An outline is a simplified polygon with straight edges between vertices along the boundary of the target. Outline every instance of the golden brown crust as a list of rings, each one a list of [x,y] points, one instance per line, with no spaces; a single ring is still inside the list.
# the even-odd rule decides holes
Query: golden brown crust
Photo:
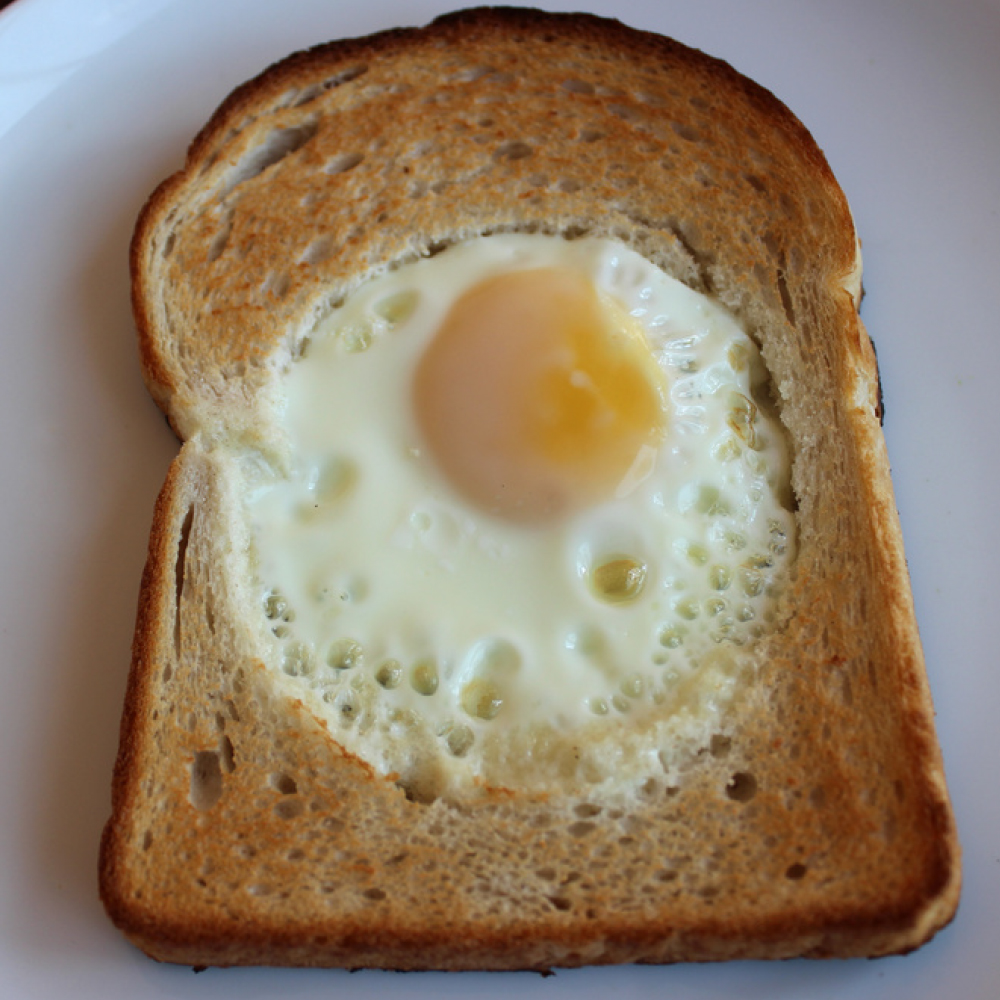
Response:
[[[593,963],[898,953],[917,947],[952,917],[958,901],[959,861],[878,416],[877,366],[858,314],[860,262],[848,204],[809,133],[778,100],[724,64],[672,41],[589,16],[557,16],[519,9],[459,12],[422,29],[395,31],[298,53],[234,92],[193,142],[184,169],[161,185],[142,212],[132,246],[133,297],[146,381],[185,443],[157,504],[142,592],[109,821],[101,847],[101,895],[112,918],[137,945],[159,959],[195,964],[276,964],[458,968],[536,968]],[[733,717],[673,785],[662,776],[612,802],[494,795],[472,803],[418,802],[342,750],[312,716],[274,687],[245,611],[246,553],[233,505],[232,449],[261,444],[274,372],[292,356],[317,315],[371,272],[471,235],[505,230],[584,231],[620,239],[735,311],[762,345],[793,446],[800,554],[780,625],[761,652],[766,663]]]

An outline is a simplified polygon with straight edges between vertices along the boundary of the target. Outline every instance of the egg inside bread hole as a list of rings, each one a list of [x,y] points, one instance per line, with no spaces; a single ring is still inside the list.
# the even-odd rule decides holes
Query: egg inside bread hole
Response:
[[[261,636],[280,683],[326,721],[333,738],[384,775],[395,775],[413,800],[473,797],[490,787],[591,792],[673,778],[682,759],[707,747],[753,670],[759,639],[771,630],[797,546],[786,435],[766,395],[769,378],[755,343],[721,305],[676,280],[618,241],[585,236],[500,233],[445,247],[430,257],[391,267],[353,292],[308,332],[309,349],[283,374],[277,420],[287,451],[286,474],[255,478],[247,502],[261,601]]]

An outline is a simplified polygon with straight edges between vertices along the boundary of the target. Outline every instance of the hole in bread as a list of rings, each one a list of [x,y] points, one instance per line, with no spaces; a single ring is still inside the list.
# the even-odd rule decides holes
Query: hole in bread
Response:
[[[596,824],[590,821],[580,820],[569,825],[568,832],[575,837],[583,837],[593,832],[596,828]]]
[[[605,176],[616,189],[620,190],[635,186],[637,180],[635,176],[630,173],[630,169],[627,164],[616,162],[608,165],[605,171]],[[619,229],[618,238],[624,241],[631,235],[627,229]],[[648,238],[648,233],[635,234],[640,239]]]
[[[788,867],[784,876],[790,880],[801,880],[807,874],[807,867],[801,863],[794,863]]]
[[[569,911],[572,907],[572,901],[563,896],[551,896],[546,898],[551,905],[551,906],[558,911],[564,912]]]
[[[754,174],[746,173],[743,176],[747,183],[755,190],[759,193],[763,194],[767,192],[767,187],[765,183],[761,178]]]
[[[591,143],[600,140],[603,136],[602,132],[596,129],[590,128],[584,128],[578,134],[578,138],[580,142]]]
[[[319,83],[306,87],[293,98],[292,107],[301,107],[309,103],[327,91],[358,78],[367,72],[369,66],[361,64],[349,68]]]
[[[411,763],[411,760],[407,760],[402,764],[404,765],[398,769],[405,772],[410,770],[411,767],[415,769],[418,767],[424,767],[424,761],[416,761]],[[412,800],[420,801],[420,798],[419,796],[412,787],[408,789],[408,797]],[[591,777],[589,773],[583,773],[581,768],[581,780],[587,781],[600,780]],[[719,783],[720,786],[724,786],[726,781],[727,774],[719,775],[716,779]],[[571,818],[567,818],[562,820],[562,828],[564,832],[568,824],[567,819],[571,822]],[[657,790],[655,785],[650,787],[650,794],[656,791],[656,794],[661,794],[661,792]],[[432,775],[430,780],[434,780],[436,786],[440,783],[437,779],[437,775]],[[402,800],[394,796],[397,800],[397,806],[402,806]],[[533,164],[529,166],[529,169],[537,169],[537,164]],[[727,772],[731,772],[733,770],[733,766],[731,765],[727,768]],[[516,225],[516,222],[509,222],[506,224],[512,226]],[[710,735],[712,731],[710,728],[705,735]],[[557,223],[553,224],[553,228],[556,228]],[[590,793],[584,790],[584,794],[590,794]],[[700,745],[703,746],[705,745],[699,741]],[[669,225],[669,219],[665,220]],[[642,831],[644,837],[645,835],[645,831]],[[437,793],[437,789],[435,787],[435,793]],[[395,766],[392,770],[396,770]],[[503,226],[503,223],[498,224]],[[241,750],[243,749],[241,743]],[[680,811],[678,809],[678,814]],[[295,249],[299,249],[298,247]]]
[[[302,801],[297,798],[284,798],[274,805],[274,813],[280,818],[288,820],[301,816],[304,811],[305,807]]]
[[[649,800],[659,797],[660,785],[656,778],[650,777],[643,782],[639,789],[639,793],[642,798]]]
[[[266,295],[269,294],[279,299],[284,297],[288,292],[291,284],[291,280],[288,274],[279,272],[269,274],[262,287],[262,293]]]
[[[179,654],[181,646],[181,609],[184,586],[186,557],[193,521],[194,507],[190,506],[182,523],[179,535],[177,553],[175,560],[175,604],[174,641],[175,651]],[[165,680],[170,678],[165,676]]]
[[[224,735],[221,739],[219,752],[221,764],[224,772],[230,774],[235,771],[235,757],[233,744],[229,737]]]
[[[572,178],[564,178],[559,181],[557,187],[560,192],[571,194],[580,190],[583,185],[578,181]]]
[[[501,160],[514,161],[526,158],[532,155],[533,151],[532,147],[525,142],[517,140],[511,140],[500,145],[495,151],[493,155],[494,160],[501,161]]]
[[[853,704],[853,691],[850,677],[846,673],[842,679],[842,689],[841,694],[843,702],[847,707],[851,707]]]
[[[275,773],[270,776],[270,783],[273,788],[284,795],[292,795],[296,794],[298,790],[296,781],[290,775],[283,773]]]
[[[323,235],[313,240],[300,257],[301,262],[311,266],[321,263],[329,258],[333,254],[334,244],[332,238],[328,235]]]
[[[546,867],[537,870],[535,874],[539,878],[545,881],[555,881],[557,874],[554,868]]]
[[[172,252],[176,241],[176,235],[174,232],[170,232],[167,236],[163,244],[161,255],[164,259],[168,258]]]
[[[796,322],[796,316],[794,306],[787,283],[785,272],[782,268],[776,271],[776,280],[783,309],[790,324],[794,326]]]
[[[367,64],[359,64],[348,68],[324,80],[322,85],[324,90],[329,90],[335,88],[352,81],[364,75],[368,70]]]
[[[728,754],[731,748],[732,742],[730,738],[719,734],[714,734],[711,739],[709,746],[710,755],[716,758],[721,758]]]
[[[252,179],[303,147],[315,136],[318,130],[318,121],[312,120],[297,126],[273,129],[264,142],[248,152],[226,177],[221,197],[225,197],[241,184]]]
[[[756,778],[750,772],[735,772],[726,787],[726,796],[734,801],[743,803],[751,801],[756,796],[758,785]]]
[[[213,262],[221,256],[229,242],[233,226],[234,212],[231,208],[224,211],[218,229],[207,251],[206,258],[208,262]]]
[[[697,142],[701,141],[701,136],[697,131],[689,125],[683,122],[675,122],[670,123],[672,130],[681,138],[689,142]]]
[[[312,101],[323,92],[323,88],[321,84],[315,84],[305,88],[295,96],[291,104],[291,107],[299,108]]]
[[[218,752],[210,751],[197,752],[191,765],[190,800],[195,809],[206,811],[214,807],[222,796],[223,781]]]
[[[363,896],[372,901],[381,901],[386,899],[387,895],[384,890],[382,890],[376,887],[372,887],[363,891]]]
[[[608,107],[608,112],[625,121],[634,122],[641,120],[643,116],[639,110],[631,106],[619,104],[610,104]]]
[[[590,95],[594,95],[594,87],[589,82],[574,78],[564,80],[561,86],[565,90],[571,93]]]
[[[446,250],[451,245],[449,241],[445,240],[436,241],[428,245],[423,252],[422,256],[429,258],[436,256]]]
[[[331,159],[324,167],[324,172],[331,175],[348,172],[360,164],[364,159],[363,154],[357,153],[343,153]]]
[[[153,841],[152,831],[146,830],[143,837],[142,844],[142,851],[148,851],[152,845]]]
[[[436,795],[433,789],[425,786],[414,780],[401,780],[396,783],[398,788],[402,790],[407,800],[416,804],[424,805],[428,805],[432,803],[436,800]]]
[[[685,227],[682,222],[675,219],[669,219],[662,224],[662,228],[666,229],[677,241],[690,259],[693,268],[697,271],[699,285],[692,285],[696,291],[700,291],[710,295],[714,295],[714,283],[711,273],[711,266],[714,262],[712,255],[702,251],[698,247],[698,233],[691,227]]]
[[[577,805],[574,809],[575,814],[581,818],[591,818],[598,815],[602,812],[602,807],[592,803],[585,802]]]

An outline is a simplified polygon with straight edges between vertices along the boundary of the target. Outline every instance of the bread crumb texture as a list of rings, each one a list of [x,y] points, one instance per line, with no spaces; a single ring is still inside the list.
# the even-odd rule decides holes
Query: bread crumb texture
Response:
[[[185,168],[162,185],[143,211],[132,248],[133,294],[147,384],[185,442],[157,504],[143,586],[109,821],[101,848],[101,893],[111,918],[150,956],[195,965],[257,964],[405,968],[540,969],[598,963],[889,954],[913,949],[951,918],[958,899],[958,857],[880,428],[874,355],[856,312],[861,270],[850,210],[821,153],[797,119],[770,94],[721,63],[672,41],[591,17],[484,9],[447,16],[425,29],[395,31],[298,53],[233,93],[191,146]],[[266,660],[235,457],[269,442],[278,381],[317,324],[367,278],[471,237],[506,231],[613,237],[734,312],[761,348],[792,449],[799,550],[777,629],[762,640],[756,672],[718,730],[705,733],[673,769],[598,797],[488,789],[474,799],[424,798],[342,750],[316,717],[276,686]]]

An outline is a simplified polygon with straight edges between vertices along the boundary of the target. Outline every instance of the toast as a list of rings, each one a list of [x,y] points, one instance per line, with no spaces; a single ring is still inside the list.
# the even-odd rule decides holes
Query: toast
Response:
[[[483,8],[449,15],[422,29],[395,30],[297,53],[233,92],[193,142],[184,167],[160,186],[140,214],[131,249],[133,303],[146,384],[183,443],[155,507],[100,868],[100,893],[111,920],[150,957],[197,966],[251,964],[404,969],[537,969],[588,964],[901,954],[922,945],[955,914],[961,869],[884,447],[876,356],[859,318],[862,260],[849,206],[814,139],[776,98],[723,63],[668,39],[595,17]],[[246,508],[248,467],[284,468],[280,423],[283,381],[321,321],[373,277],[482,235],[510,233],[614,239],[731,311],[759,347],[790,448],[797,550],[774,626],[757,639],[732,701],[661,752],[670,763],[635,781],[543,791],[488,785],[465,797],[426,792],[358,755],[276,664]]]

